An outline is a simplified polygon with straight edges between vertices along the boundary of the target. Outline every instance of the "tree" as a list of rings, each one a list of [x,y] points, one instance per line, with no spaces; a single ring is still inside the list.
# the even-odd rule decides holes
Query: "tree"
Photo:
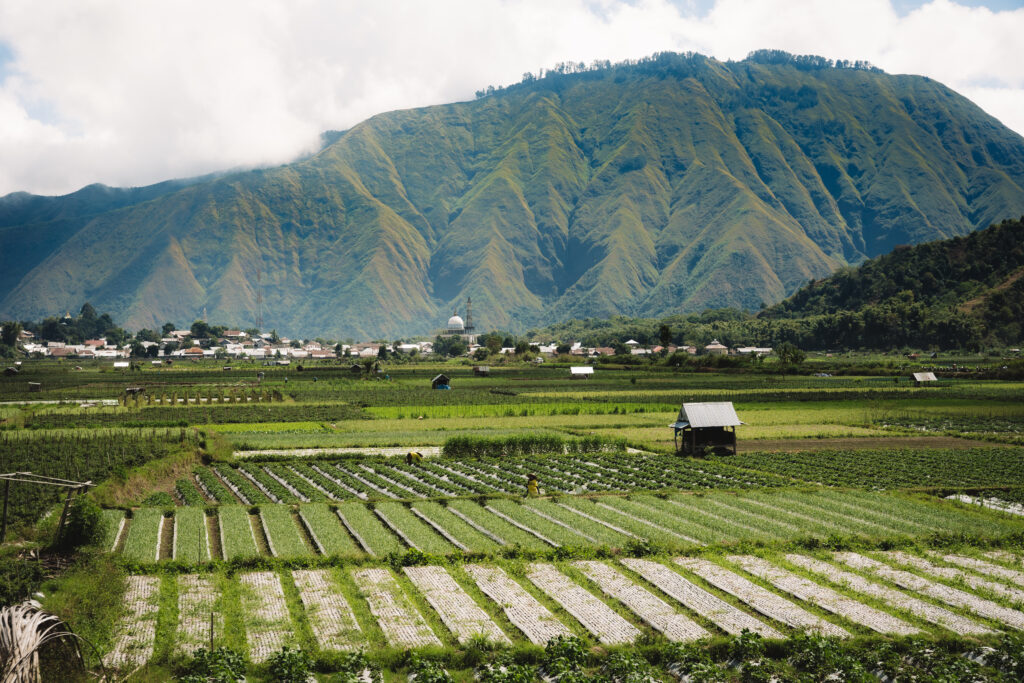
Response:
[[[383,361],[389,358],[389,352],[385,343],[381,343],[379,347],[377,356],[378,360]]]
[[[662,323],[659,328],[659,339],[662,346],[667,346],[671,344],[673,337],[672,331],[669,325]]]
[[[556,353],[559,355],[565,355],[569,354],[571,350],[571,346],[566,343],[561,343],[556,348]]]
[[[525,341],[520,341],[514,345],[514,351],[516,355],[523,355],[529,351],[529,344]]]
[[[210,337],[210,329],[208,324],[204,321],[200,320],[195,320],[190,327],[191,336],[196,339],[204,339]]]
[[[482,361],[487,359],[489,355],[489,350],[485,347],[482,346],[475,350],[473,354],[473,358],[478,361]]]
[[[177,329],[175,324],[171,322],[165,322],[161,329],[161,334],[165,337],[169,336],[173,330]]]
[[[780,344],[775,348],[775,352],[780,362],[784,366],[797,366],[804,362],[806,356],[805,352],[801,350],[791,342],[785,341]]]
[[[138,341],[159,342],[161,336],[156,331],[146,328],[142,328],[136,333],[135,337]]]
[[[11,347],[15,346],[22,328],[20,323],[11,321],[4,324],[0,333],[0,340],[5,345]]]

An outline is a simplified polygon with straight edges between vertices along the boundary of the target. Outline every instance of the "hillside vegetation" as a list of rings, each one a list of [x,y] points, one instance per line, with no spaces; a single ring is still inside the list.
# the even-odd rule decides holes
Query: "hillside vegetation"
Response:
[[[723,306],[753,309],[782,300],[808,281],[902,245],[962,235],[1024,211],[1024,140],[955,92],[925,77],[893,75],[774,52],[726,63],[693,54],[661,54],[645,60],[584,70],[563,68],[468,102],[381,114],[333,137],[320,153],[288,165],[133,190],[92,187],[62,198],[11,195],[0,201],[0,318],[42,318],[91,302],[130,329],[193,320],[202,315],[246,328],[256,321],[258,271],[264,287],[263,325],[285,333],[367,338],[431,332],[470,295],[478,327],[516,330],[564,319],[621,315],[654,317]]]
[[[604,345],[628,337],[656,344],[660,325],[668,326],[674,342],[706,343],[714,336],[731,345],[751,344],[772,345],[788,340],[806,349],[863,348],[887,350],[900,347],[958,349],[978,349],[985,345],[1019,345],[1024,335],[1024,219],[1009,220],[965,236],[895,249],[892,253],[866,261],[857,268],[847,267],[822,280],[812,281],[784,301],[755,315],[729,309],[656,319],[574,320],[536,331],[541,338],[580,339],[587,343]]]

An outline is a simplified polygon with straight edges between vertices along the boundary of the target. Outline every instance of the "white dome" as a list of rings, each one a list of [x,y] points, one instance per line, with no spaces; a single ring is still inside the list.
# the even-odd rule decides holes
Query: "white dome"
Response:
[[[457,330],[460,331],[464,330],[464,322],[462,318],[456,314],[449,318],[447,325],[447,329],[451,331]]]

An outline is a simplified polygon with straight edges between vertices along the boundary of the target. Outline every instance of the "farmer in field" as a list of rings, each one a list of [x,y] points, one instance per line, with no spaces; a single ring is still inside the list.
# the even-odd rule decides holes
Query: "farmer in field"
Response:
[[[422,458],[422,454],[418,452],[411,451],[407,453],[406,460],[407,464],[411,465],[416,464],[420,464]]]
[[[539,486],[539,482],[536,475],[532,474],[528,476],[527,489],[527,493],[529,497],[536,497],[540,495]]]

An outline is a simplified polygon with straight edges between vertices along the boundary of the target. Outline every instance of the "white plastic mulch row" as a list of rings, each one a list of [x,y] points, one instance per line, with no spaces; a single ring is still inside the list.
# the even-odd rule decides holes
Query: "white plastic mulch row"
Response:
[[[737,598],[762,614],[794,628],[818,631],[825,636],[849,637],[849,633],[844,629],[821,618],[799,607],[793,603],[742,577],[708,560],[680,557],[673,560],[678,564],[693,572],[719,589]]]
[[[577,561],[572,564],[597,584],[604,593],[621,602],[644,621],[663,634],[672,642],[684,642],[696,640],[710,635],[705,629],[684,615],[677,612],[666,602],[611,567],[601,562],[593,561]]]
[[[124,668],[141,666],[152,656],[155,638],[157,615],[159,607],[158,598],[160,581],[158,577],[146,576],[130,576],[127,580],[127,590],[124,600],[127,610],[127,614],[118,629],[118,635],[114,647],[104,658],[105,665],[114,668]]]
[[[441,646],[440,641],[422,616],[404,593],[389,570],[381,568],[370,568],[353,571],[352,575],[363,597],[367,602],[370,610],[380,626],[389,644],[405,647],[416,647],[430,645]]]
[[[1011,553],[1004,551],[996,550],[984,553],[985,556],[995,560],[1018,565],[1021,563],[1021,559],[1017,556]]]
[[[1006,501],[996,498],[973,497],[965,494],[950,495],[945,498],[970,505],[979,505],[985,508],[991,509],[1015,515],[1024,515],[1024,505]]]
[[[605,527],[615,532],[631,538],[642,538],[629,531],[614,525],[607,521],[588,514],[571,506],[561,503],[555,503],[560,507],[568,511]]]
[[[506,546],[510,544],[505,540],[479,524],[463,513],[450,505],[447,510],[452,513],[474,529],[492,540],[496,543],[502,546]]]
[[[309,502],[309,498],[299,491],[289,482],[275,473],[269,467],[262,467],[261,470],[268,476],[274,480],[302,502]]]
[[[729,634],[738,635],[745,629],[755,632],[767,638],[782,639],[783,634],[756,618],[722,600],[692,583],[670,568],[656,562],[639,559],[621,559],[622,564],[638,574],[669,596],[691,610],[704,617]]]
[[[786,556],[787,561],[824,577],[828,580],[846,587],[859,593],[881,600],[895,608],[902,610],[961,635],[981,635],[995,633],[992,629],[931,603],[915,598],[908,594],[881,584],[870,581],[855,573],[844,571],[831,564],[810,557],[791,554]]]
[[[310,468],[336,485],[361,499],[366,500],[368,497],[366,493],[355,489],[339,480],[324,469],[322,469],[315,464],[312,464]]]
[[[404,567],[403,570],[415,586],[421,591],[428,602],[438,613],[444,623],[455,636],[460,644],[465,644],[475,637],[482,636],[495,643],[512,644],[508,638],[486,613],[462,588],[442,566],[420,566],[418,567]]]
[[[1024,572],[1010,569],[974,558],[967,556],[947,554],[945,555],[932,551],[931,555],[939,557],[946,562],[970,569],[980,573],[1010,581],[1024,587]]]
[[[897,551],[882,553],[886,558],[894,563],[912,567],[925,573],[952,581],[961,581],[966,585],[975,590],[987,590],[1010,599],[1016,602],[1024,602],[1024,591],[975,575],[958,568],[938,566],[924,558]]]
[[[253,572],[240,575],[241,599],[250,657],[255,662],[263,662],[294,639],[292,623],[279,576],[273,572]]]
[[[292,574],[314,636],[321,649],[328,650],[353,650],[363,642],[361,630],[352,610],[331,578],[329,570],[295,570]]]
[[[533,644],[544,645],[552,638],[560,635],[571,636],[569,629],[556,618],[553,614],[520,585],[506,575],[500,567],[469,564],[464,567],[484,594],[501,606],[507,617]]]
[[[851,598],[770,563],[760,558],[751,556],[729,556],[729,561],[736,563],[746,571],[767,581],[777,588],[794,596],[803,601],[815,604],[831,613],[835,614],[880,633],[902,635],[910,635],[920,633],[919,629],[889,614],[873,608]]]
[[[211,626],[213,633],[213,642],[219,642],[223,631],[223,619],[222,610],[218,609],[217,604],[219,595],[214,583],[208,576],[192,574],[177,576],[179,618],[176,639],[178,652],[189,654],[202,647],[211,647]]]
[[[601,600],[557,570],[554,565],[546,563],[532,563],[527,568],[527,575],[531,582],[559,604],[601,642],[605,644],[633,643],[641,634],[639,630]]]
[[[265,495],[274,503],[282,503],[282,500],[278,497],[266,486],[243,467],[237,468],[237,471],[240,475],[244,477]]]
[[[923,594],[955,606],[968,609],[982,616],[996,620],[1018,629],[1024,629],[1024,613],[1003,607],[992,601],[980,598],[970,593],[925,579],[913,573],[896,569],[874,559],[855,553],[836,553],[836,558],[841,562],[855,568],[871,572],[900,586]]]
[[[320,484],[307,476],[302,472],[293,467],[287,467],[288,471],[289,471],[312,487],[317,490],[330,499],[337,501],[342,500],[331,491],[324,487]]]

